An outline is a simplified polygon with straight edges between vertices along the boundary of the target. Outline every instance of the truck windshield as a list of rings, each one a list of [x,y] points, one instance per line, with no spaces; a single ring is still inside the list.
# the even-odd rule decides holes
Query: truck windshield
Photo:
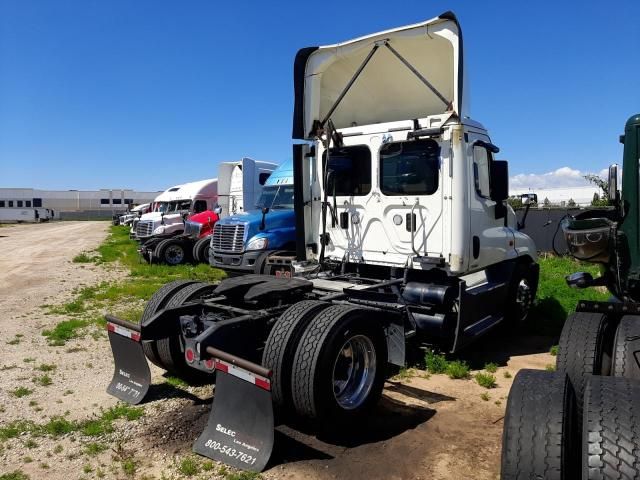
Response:
[[[191,200],[178,200],[180,201],[175,201],[169,202],[169,207],[168,212],[177,212],[186,210],[190,210],[191,206]]]
[[[256,206],[257,208],[284,209],[294,209],[294,189],[293,185],[280,185],[276,186],[265,186]]]
[[[158,202],[155,207],[155,211],[161,213],[165,213],[168,211],[169,207],[169,202]]]

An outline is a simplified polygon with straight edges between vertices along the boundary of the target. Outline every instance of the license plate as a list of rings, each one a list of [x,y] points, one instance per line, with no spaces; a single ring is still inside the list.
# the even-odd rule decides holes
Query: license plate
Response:
[[[275,273],[276,278],[291,278],[291,272],[287,270],[277,270]]]

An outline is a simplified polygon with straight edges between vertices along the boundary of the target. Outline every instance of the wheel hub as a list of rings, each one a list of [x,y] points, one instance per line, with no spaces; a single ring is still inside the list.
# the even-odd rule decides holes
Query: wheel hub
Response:
[[[523,322],[527,317],[533,302],[532,294],[530,285],[526,279],[521,279],[518,285],[516,293],[516,303],[518,310],[518,319]]]
[[[182,247],[178,245],[174,244],[169,246],[168,246],[165,252],[165,258],[167,262],[172,265],[180,264],[184,259],[184,251]]]
[[[376,375],[376,357],[374,345],[368,337],[361,335],[357,335],[347,340],[339,351],[334,364],[332,379],[334,396],[339,405],[346,410],[352,410],[362,405],[369,395]]]

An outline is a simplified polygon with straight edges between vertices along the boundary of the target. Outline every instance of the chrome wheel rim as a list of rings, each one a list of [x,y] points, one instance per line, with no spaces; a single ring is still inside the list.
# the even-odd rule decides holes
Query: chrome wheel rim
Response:
[[[333,367],[332,382],[334,397],[341,408],[348,410],[352,410],[361,406],[369,396],[376,374],[376,355],[373,343],[367,336],[357,335],[348,339],[339,351]]]
[[[533,302],[531,288],[527,280],[523,278],[519,283],[516,292],[516,303],[518,314],[518,320],[522,321],[526,320]]]
[[[167,263],[172,264],[178,264],[182,262],[184,258],[184,251],[182,247],[178,245],[174,244],[167,247],[165,252],[165,256]]]

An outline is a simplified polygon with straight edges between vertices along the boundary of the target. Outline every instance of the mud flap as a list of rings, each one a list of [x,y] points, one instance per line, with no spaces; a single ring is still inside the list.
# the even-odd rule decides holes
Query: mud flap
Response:
[[[114,375],[107,389],[108,393],[129,404],[138,404],[143,401],[149,389],[151,382],[151,374],[141,343],[140,326],[124,321],[108,315],[107,320],[108,335],[114,360]]]
[[[274,442],[274,419],[269,377],[270,373],[262,367],[226,354],[227,360],[221,360],[219,354],[211,353],[216,359],[216,382],[214,399],[207,426],[193,446],[193,451],[197,453],[239,469],[260,472],[265,468],[271,455]],[[209,347],[207,351],[215,351],[221,354],[225,353]],[[233,358],[240,360],[242,365],[235,361],[226,361]]]

